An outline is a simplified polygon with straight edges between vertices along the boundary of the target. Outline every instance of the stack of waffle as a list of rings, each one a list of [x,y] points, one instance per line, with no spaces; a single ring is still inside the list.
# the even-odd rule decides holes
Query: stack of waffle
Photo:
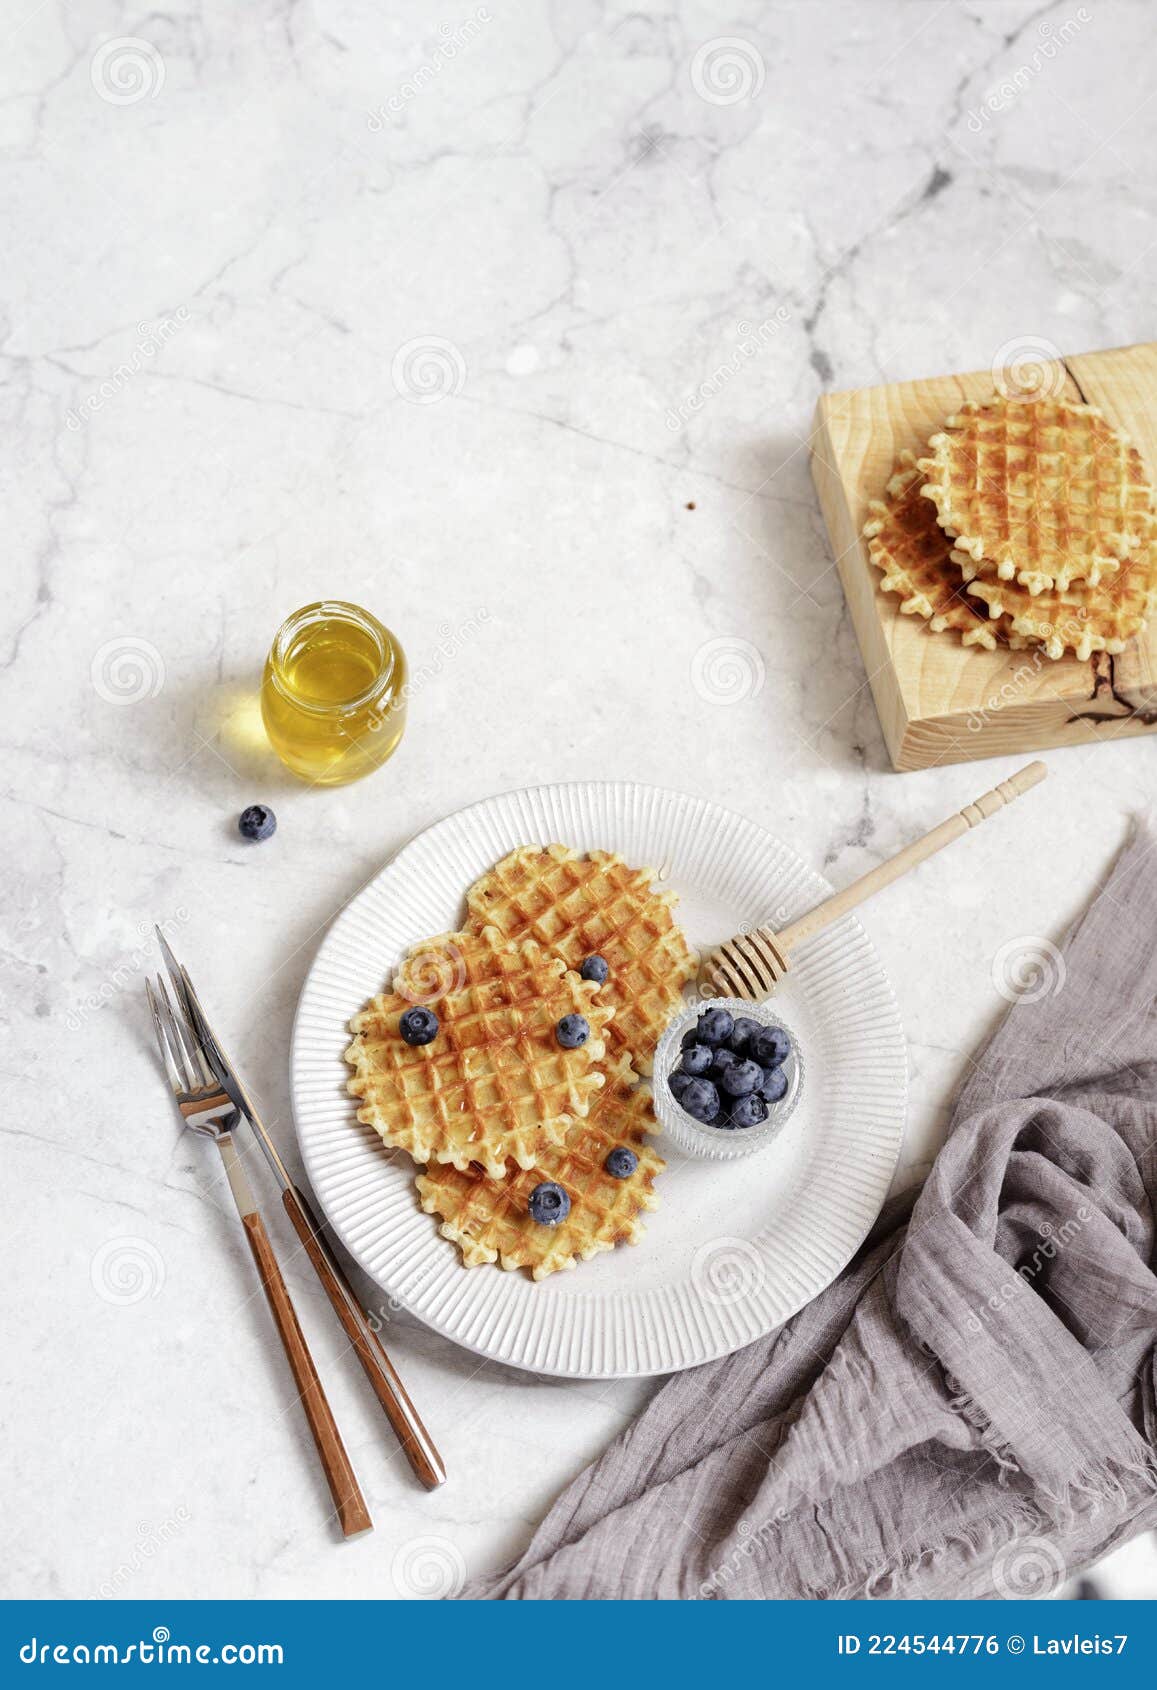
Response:
[[[416,1185],[423,1210],[441,1218],[441,1233],[458,1244],[466,1266],[496,1262],[504,1268],[528,1268],[536,1280],[642,1235],[641,1213],[656,1206],[653,1180],[665,1165],[646,1140],[657,1129],[649,1089],[638,1076],[650,1072],[656,1040],[698,966],[672,914],[673,895],[651,890],[652,875],[602,851],[582,857],[560,845],[515,850],[469,889],[465,928],[420,944],[403,961],[390,991],[372,999],[351,1023],[349,1091],[361,1101],[357,1117],[421,1166]],[[543,1181],[561,1185],[570,1199],[570,1212],[554,1227],[532,1219],[528,1196]],[[399,1032],[402,1015],[416,1004],[429,1007],[438,1018],[438,1034],[426,1045],[409,1045]],[[573,1049],[559,1044],[557,1025],[567,1015],[582,1015],[591,1030],[585,1042]],[[617,1145],[632,1150],[637,1165],[627,1178],[614,1178],[605,1165]],[[591,955],[601,956],[610,969],[605,983],[580,978],[579,967]]]
[[[997,396],[987,403],[967,402],[928,442],[927,456],[902,452],[881,501],[872,501],[864,534],[884,591],[899,595],[901,612],[923,617],[932,632],[952,631],[965,646],[1038,648],[1052,660],[1070,653],[1083,660],[1099,651],[1118,653],[1145,627],[1157,595],[1157,544],[1151,487],[1137,449],[1093,407],[1055,399],[1019,399]]]

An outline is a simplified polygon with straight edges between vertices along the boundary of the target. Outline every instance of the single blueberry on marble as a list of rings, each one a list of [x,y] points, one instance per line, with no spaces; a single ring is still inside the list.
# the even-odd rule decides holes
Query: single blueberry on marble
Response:
[[[269,806],[254,803],[243,810],[238,820],[238,830],[242,837],[250,841],[262,841],[272,836],[277,826],[275,814]]]

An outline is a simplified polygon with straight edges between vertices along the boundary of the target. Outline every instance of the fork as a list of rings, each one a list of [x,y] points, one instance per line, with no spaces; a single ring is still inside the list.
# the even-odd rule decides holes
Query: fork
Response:
[[[173,1009],[163,980],[158,976],[155,990],[146,978],[146,992],[163,1066],[185,1127],[216,1143],[253,1258],[306,1414],[344,1536],[350,1538],[371,1530],[373,1524],[327,1399],[242,1164],[233,1134],[243,1115],[212,1073],[198,1039]]]
[[[340,1263],[327,1242],[320,1221],[290,1175],[250,1095],[209,1024],[187,970],[177,960],[159,926],[155,934],[167,968],[177,1010],[213,1074],[239,1108],[261,1148],[281,1189],[283,1206],[416,1477],[428,1489],[435,1489],[446,1480],[446,1469],[438,1449],[420,1417],[379,1336],[364,1311]]]

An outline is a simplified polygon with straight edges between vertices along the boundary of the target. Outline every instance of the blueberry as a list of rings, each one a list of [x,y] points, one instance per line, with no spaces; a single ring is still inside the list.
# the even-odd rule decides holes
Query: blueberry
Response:
[[[681,1038],[680,1043],[680,1048],[684,1050],[701,1041],[697,1025],[693,1026],[685,1031]]]
[[[758,1088],[758,1094],[768,1106],[779,1102],[785,1095],[788,1089],[788,1079],[781,1066],[764,1069],[762,1082]]]
[[[582,960],[579,971],[581,978],[586,981],[592,981],[600,985],[606,982],[610,971],[607,962],[601,955],[593,954]]]
[[[590,1027],[586,1018],[578,1014],[568,1014],[559,1020],[556,1026],[556,1036],[559,1044],[565,1049],[575,1049],[581,1047],[589,1037]]]
[[[769,1026],[762,1029],[750,1051],[751,1056],[764,1068],[772,1068],[780,1066],[791,1052],[791,1040],[783,1028],[776,1026]]]
[[[399,1029],[402,1038],[409,1046],[423,1046],[432,1042],[439,1031],[439,1021],[437,1015],[427,1007],[416,1006],[405,1011],[400,1018]]]
[[[728,1042],[731,1049],[738,1054],[745,1056],[749,1055],[752,1041],[758,1036],[762,1029],[762,1024],[751,1017],[741,1016],[735,1018],[732,1034]]]
[[[701,1042],[714,1046],[724,1045],[732,1034],[734,1023],[733,1018],[729,1012],[720,1008],[710,1008],[702,1012],[698,1018],[698,1035]]]
[[[735,1060],[723,1072],[720,1082],[721,1090],[731,1098],[740,1098],[756,1092],[763,1081],[764,1072],[758,1064],[750,1060]]]
[[[728,1118],[730,1126],[735,1129],[744,1129],[762,1124],[768,1118],[768,1107],[762,1097],[755,1091],[736,1100],[729,1109]]]
[[[715,1054],[714,1050],[709,1046],[697,1043],[685,1048],[682,1056],[681,1067],[685,1073],[695,1076],[705,1075],[710,1068]]]
[[[242,837],[251,841],[262,841],[272,836],[276,829],[277,824],[274,812],[267,805],[255,804],[244,809],[238,820],[238,830]]]
[[[566,1191],[558,1183],[546,1181],[539,1184],[529,1193],[528,1210],[531,1217],[536,1223],[552,1227],[561,1223],[570,1212],[571,1200]]]
[[[736,1054],[727,1047],[723,1046],[713,1052],[713,1058],[709,1072],[712,1078],[718,1080],[722,1077],[726,1070],[740,1061]]]
[[[703,1124],[711,1124],[720,1113],[720,1099],[715,1085],[709,1080],[693,1078],[684,1090],[681,1100],[682,1107],[690,1116]]]
[[[604,1167],[613,1178],[620,1180],[628,1178],[636,1171],[638,1164],[638,1157],[631,1149],[621,1146],[617,1146],[610,1151],[605,1160]]]
[[[677,1068],[669,1075],[668,1082],[669,1089],[677,1101],[681,1101],[686,1089],[692,1082],[693,1076]]]

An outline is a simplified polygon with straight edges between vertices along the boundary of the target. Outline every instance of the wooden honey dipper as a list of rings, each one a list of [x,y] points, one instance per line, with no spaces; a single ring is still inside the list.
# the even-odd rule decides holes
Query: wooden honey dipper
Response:
[[[779,932],[763,926],[748,934],[737,935],[708,956],[700,976],[714,995],[755,1001],[771,993],[789,969],[791,955],[801,944],[842,918],[849,911],[1000,810],[1044,779],[1048,771],[1044,763],[1036,760],[946,820]]]

